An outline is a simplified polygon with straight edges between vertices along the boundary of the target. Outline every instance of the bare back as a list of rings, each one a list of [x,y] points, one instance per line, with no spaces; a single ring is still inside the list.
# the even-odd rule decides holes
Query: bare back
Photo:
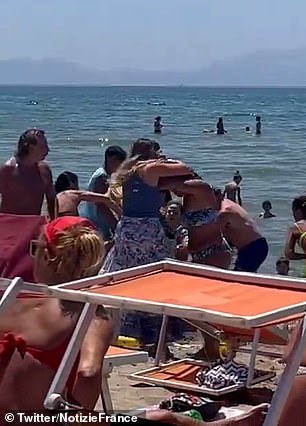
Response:
[[[240,194],[240,188],[238,184],[236,182],[232,181],[225,185],[224,192],[224,197],[231,201],[236,203],[238,202],[239,204]]]
[[[75,192],[76,191],[67,190],[57,194],[58,211],[58,215],[61,216],[78,216],[78,205],[80,204],[80,200],[78,196]]]
[[[227,199],[222,201],[221,208],[218,216],[221,226],[222,231],[225,237],[238,249],[243,247],[261,237],[260,232],[255,222],[248,214],[243,208],[236,203]]]
[[[187,190],[183,198],[183,206],[185,212],[192,211],[204,210],[209,208],[216,209],[216,199],[214,194],[209,185],[201,180],[191,180],[185,182],[184,185],[187,188],[189,185],[190,191],[188,194]]]
[[[15,158],[12,158],[5,163],[0,169],[0,185],[1,201],[0,212],[5,213],[25,215],[40,215],[47,184],[47,177],[49,173],[49,167],[44,163],[40,163],[36,165],[28,166],[22,166],[17,163]]]
[[[32,299],[21,298],[16,300],[1,316],[0,327],[0,336],[9,330],[16,335],[21,337],[26,341],[27,345],[45,349],[48,349],[53,346],[57,346],[62,341],[70,335],[76,322],[77,318],[70,315],[64,315],[60,307],[59,300],[46,298]]]

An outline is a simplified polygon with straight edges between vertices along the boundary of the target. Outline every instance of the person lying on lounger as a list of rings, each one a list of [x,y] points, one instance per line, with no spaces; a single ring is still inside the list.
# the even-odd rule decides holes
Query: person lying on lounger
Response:
[[[0,316],[0,410],[5,411],[41,410],[49,387],[58,367],[84,305],[80,303],[65,301],[52,298],[24,295],[16,299]],[[82,218],[68,216],[55,219],[44,226],[40,239],[31,245],[34,256],[34,274],[37,282],[52,285],[96,275],[101,267],[103,256],[103,241],[90,221]],[[67,382],[65,399],[71,400],[88,409],[94,409],[101,387],[101,371],[104,357],[112,338],[113,331],[112,324],[102,306],[97,308],[96,315],[92,321],[82,345],[79,355]]]

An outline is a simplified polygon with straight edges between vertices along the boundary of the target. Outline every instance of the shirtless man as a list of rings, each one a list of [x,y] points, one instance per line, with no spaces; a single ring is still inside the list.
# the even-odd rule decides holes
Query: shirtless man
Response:
[[[52,219],[55,217],[55,192],[52,179],[52,174],[48,165],[43,161],[47,155],[49,151],[47,140],[43,130],[31,129],[24,132],[20,137],[15,155],[4,164],[0,169],[0,189],[1,199],[0,212],[19,215],[40,215],[44,198],[46,196],[49,217]]]
[[[255,223],[244,209],[236,203],[228,199],[224,199],[220,191],[216,190],[215,192],[218,202],[219,209],[218,218],[223,236],[230,242],[232,246],[236,247],[238,251],[234,270],[239,271],[252,272],[256,272],[267,257],[269,249],[266,239],[261,235]]]
[[[59,175],[55,183],[57,210],[58,216],[79,216],[78,207],[81,202],[84,201],[95,203],[103,203],[105,207],[111,210],[111,214],[116,213],[119,218],[121,216],[122,210],[120,206],[109,198],[107,194],[103,194],[87,191],[83,191],[79,189],[78,177],[73,172],[65,171]]]
[[[235,175],[233,176],[233,180],[226,184],[224,190],[223,196],[229,200],[239,204],[240,206],[242,205],[241,194],[240,188],[239,185],[242,180],[242,176],[240,175],[239,171],[236,171]]]

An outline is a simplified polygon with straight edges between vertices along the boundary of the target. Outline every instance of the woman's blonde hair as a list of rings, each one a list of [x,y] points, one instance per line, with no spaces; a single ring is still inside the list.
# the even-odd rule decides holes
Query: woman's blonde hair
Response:
[[[97,231],[83,225],[75,225],[57,232],[51,247],[47,245],[49,266],[53,269],[57,283],[79,279],[97,274],[102,266],[104,254],[104,243]]]

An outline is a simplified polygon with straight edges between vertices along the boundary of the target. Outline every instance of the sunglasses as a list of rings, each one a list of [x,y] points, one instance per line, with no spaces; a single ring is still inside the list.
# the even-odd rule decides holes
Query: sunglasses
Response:
[[[30,243],[30,255],[31,257],[35,257],[36,252],[38,247],[40,246],[40,242],[37,240],[31,240]]]

